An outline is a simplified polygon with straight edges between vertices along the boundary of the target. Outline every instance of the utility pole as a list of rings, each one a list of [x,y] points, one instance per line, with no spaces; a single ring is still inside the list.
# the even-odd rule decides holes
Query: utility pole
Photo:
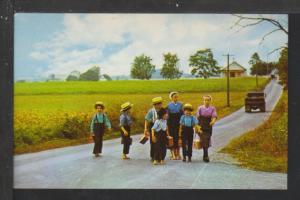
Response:
[[[229,54],[229,53],[225,55],[222,55],[227,57],[227,107],[230,107],[230,79],[229,81],[230,77],[229,66],[229,62],[230,56],[234,56],[232,55]]]

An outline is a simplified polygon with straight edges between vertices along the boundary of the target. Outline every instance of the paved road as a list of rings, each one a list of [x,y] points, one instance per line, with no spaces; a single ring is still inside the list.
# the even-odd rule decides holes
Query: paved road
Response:
[[[62,148],[35,153],[16,156],[14,158],[14,187],[17,188],[143,188],[150,189],[163,188],[186,189],[287,189],[287,174],[260,172],[241,168],[234,164],[229,156],[217,153],[218,150],[225,145],[233,138],[243,133],[256,127],[269,117],[282,92],[282,87],[275,82],[277,81],[271,81],[267,86],[265,90],[267,94],[267,113],[245,113],[243,108],[232,114],[218,121],[214,127],[213,140],[213,148],[210,149],[211,159],[211,163],[206,163],[202,162],[202,151],[198,150],[194,150],[193,163],[184,163],[181,161],[172,161],[168,159],[166,166],[153,166],[148,159],[149,155],[149,144],[141,145],[138,142],[140,136],[134,136],[130,155],[132,159],[127,161],[122,161],[120,158],[122,148],[120,144],[120,139],[109,140],[104,142],[104,155],[100,158],[93,158],[91,154],[92,144],[83,145],[72,147]]]

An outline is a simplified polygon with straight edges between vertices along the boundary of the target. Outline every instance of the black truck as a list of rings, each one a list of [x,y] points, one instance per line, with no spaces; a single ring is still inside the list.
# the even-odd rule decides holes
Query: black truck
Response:
[[[246,97],[245,98],[245,112],[251,112],[253,108],[254,109],[258,109],[262,112],[265,112],[266,110],[266,104],[265,100],[266,94],[263,92],[253,91],[255,92],[248,92]]]

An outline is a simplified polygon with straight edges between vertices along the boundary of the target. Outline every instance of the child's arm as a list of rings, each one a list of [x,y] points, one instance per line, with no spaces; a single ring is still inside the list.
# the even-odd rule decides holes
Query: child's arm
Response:
[[[90,128],[90,132],[92,136],[94,135],[93,131],[94,123],[94,117],[96,116],[93,116],[91,121]]]
[[[213,126],[215,123],[217,118],[212,118],[211,123],[210,121],[210,126]]]
[[[124,127],[125,123],[125,116],[122,114],[120,117],[120,127],[125,136],[129,135],[128,134],[128,133]]]
[[[152,129],[152,142],[156,143],[156,140],[155,133],[154,129]]]
[[[145,120],[144,129],[144,134],[145,136],[149,136],[149,134],[150,134],[148,130],[149,124],[148,120]]]
[[[179,132],[179,138],[183,137],[182,136],[182,125],[180,123]]]
[[[128,133],[123,126],[121,126],[121,129],[126,137],[127,135],[128,137]]]
[[[213,106],[212,119],[210,123],[210,126],[213,126],[215,123],[217,119],[217,114],[215,106],[214,108]]]
[[[105,115],[105,124],[108,129],[111,130],[111,123],[107,115]]]

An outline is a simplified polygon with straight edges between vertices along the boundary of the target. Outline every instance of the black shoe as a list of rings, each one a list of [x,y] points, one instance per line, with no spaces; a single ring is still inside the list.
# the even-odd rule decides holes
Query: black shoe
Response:
[[[191,157],[189,157],[188,160],[188,162],[192,162]]]
[[[184,157],[182,161],[185,162],[186,162],[186,157]]]
[[[207,163],[209,162],[209,157],[203,157],[203,161]]]

